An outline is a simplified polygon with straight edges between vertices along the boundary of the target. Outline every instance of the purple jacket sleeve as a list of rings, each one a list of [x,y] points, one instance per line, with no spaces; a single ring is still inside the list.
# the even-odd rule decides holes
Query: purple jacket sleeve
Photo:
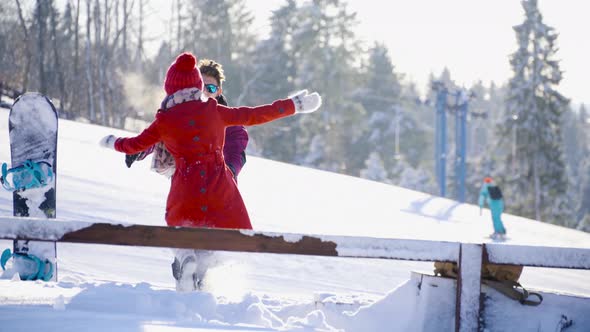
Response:
[[[245,157],[245,150],[249,139],[248,134],[244,126],[232,126],[226,128],[225,137],[225,143],[223,152],[226,163],[234,173],[234,176],[237,177],[241,170],[246,160]]]

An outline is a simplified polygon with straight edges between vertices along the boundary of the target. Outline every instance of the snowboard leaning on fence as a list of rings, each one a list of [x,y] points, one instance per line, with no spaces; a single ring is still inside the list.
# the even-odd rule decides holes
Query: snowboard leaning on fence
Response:
[[[22,184],[13,191],[13,215],[17,217],[26,217],[48,219],[56,218],[56,189],[58,114],[52,102],[42,94],[36,93],[25,93],[16,99],[10,111],[9,120],[9,129],[12,170],[17,169],[22,166],[32,168],[31,174],[37,177],[32,179],[37,183],[32,186],[30,183]],[[23,271],[23,269],[31,269],[30,261],[25,265],[22,260],[16,259],[18,254],[28,255],[40,259],[37,263],[40,270],[44,270],[45,280],[57,281],[56,243],[52,242],[14,240],[13,248],[14,258],[13,268],[21,274],[21,279],[26,275],[31,275],[31,271]]]

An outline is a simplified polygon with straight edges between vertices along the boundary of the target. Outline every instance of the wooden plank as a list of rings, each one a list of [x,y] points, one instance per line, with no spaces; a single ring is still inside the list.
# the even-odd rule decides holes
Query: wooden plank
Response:
[[[514,265],[533,266],[557,268],[590,269],[590,249],[580,248],[551,247],[539,246],[529,246],[498,244],[485,244],[486,253],[485,262],[489,263]]]
[[[59,241],[77,243],[95,243],[117,245],[146,246],[153,246],[173,248],[190,248],[197,249],[276,253],[289,253],[305,255],[338,256],[335,243],[308,236],[303,236],[296,242],[286,242],[283,236],[274,237],[259,234],[247,235],[235,230],[228,230],[201,228],[179,228],[137,225],[127,226],[104,224],[94,224],[86,228],[65,234]]]
[[[237,230],[202,228],[179,228],[139,225],[120,225],[100,223],[88,223],[76,221],[63,221],[53,220],[49,223],[44,220],[0,217],[0,239],[22,239],[77,243],[159,247],[251,252],[346,257],[438,261],[457,261],[459,249],[459,243],[416,240],[374,238],[366,237],[326,236],[280,233],[258,232],[247,230]]]
[[[467,332],[475,332],[479,331],[479,319],[481,304],[480,300],[481,288],[481,271],[483,256],[483,245],[479,244],[461,244],[458,267],[459,271],[457,281],[457,290],[455,329],[456,331]]]

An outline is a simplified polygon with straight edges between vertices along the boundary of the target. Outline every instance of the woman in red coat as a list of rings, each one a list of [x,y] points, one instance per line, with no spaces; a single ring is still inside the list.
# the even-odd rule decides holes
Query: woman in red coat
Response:
[[[171,226],[253,229],[245,206],[232,174],[224,161],[223,152],[225,127],[239,125],[249,126],[261,124],[298,113],[310,113],[321,107],[321,97],[316,93],[308,94],[305,90],[288,99],[278,100],[269,105],[253,107],[230,107],[219,105],[215,99],[202,99],[203,82],[199,70],[195,67],[196,59],[191,53],[182,53],[168,69],[164,86],[167,94],[173,96],[169,100],[165,111],[159,110],[153,123],[138,136],[130,138],[119,138],[109,135],[101,140],[101,145],[128,154],[138,153],[161,141],[174,158],[176,167],[166,205],[166,223]]]

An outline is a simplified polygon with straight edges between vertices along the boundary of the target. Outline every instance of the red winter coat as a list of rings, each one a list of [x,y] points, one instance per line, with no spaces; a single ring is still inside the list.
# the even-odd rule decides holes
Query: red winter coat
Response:
[[[248,214],[231,172],[224,162],[223,151],[225,127],[237,125],[257,125],[294,114],[296,109],[290,99],[276,101],[272,104],[255,107],[229,107],[218,105],[215,99],[211,98],[206,101],[191,101],[180,104],[157,114],[153,123],[138,136],[131,138],[119,138],[115,143],[115,150],[129,154],[133,154],[144,150],[162,140],[165,146],[175,159],[176,170],[172,178],[166,206],[166,221],[169,226],[206,227],[252,229]]]

